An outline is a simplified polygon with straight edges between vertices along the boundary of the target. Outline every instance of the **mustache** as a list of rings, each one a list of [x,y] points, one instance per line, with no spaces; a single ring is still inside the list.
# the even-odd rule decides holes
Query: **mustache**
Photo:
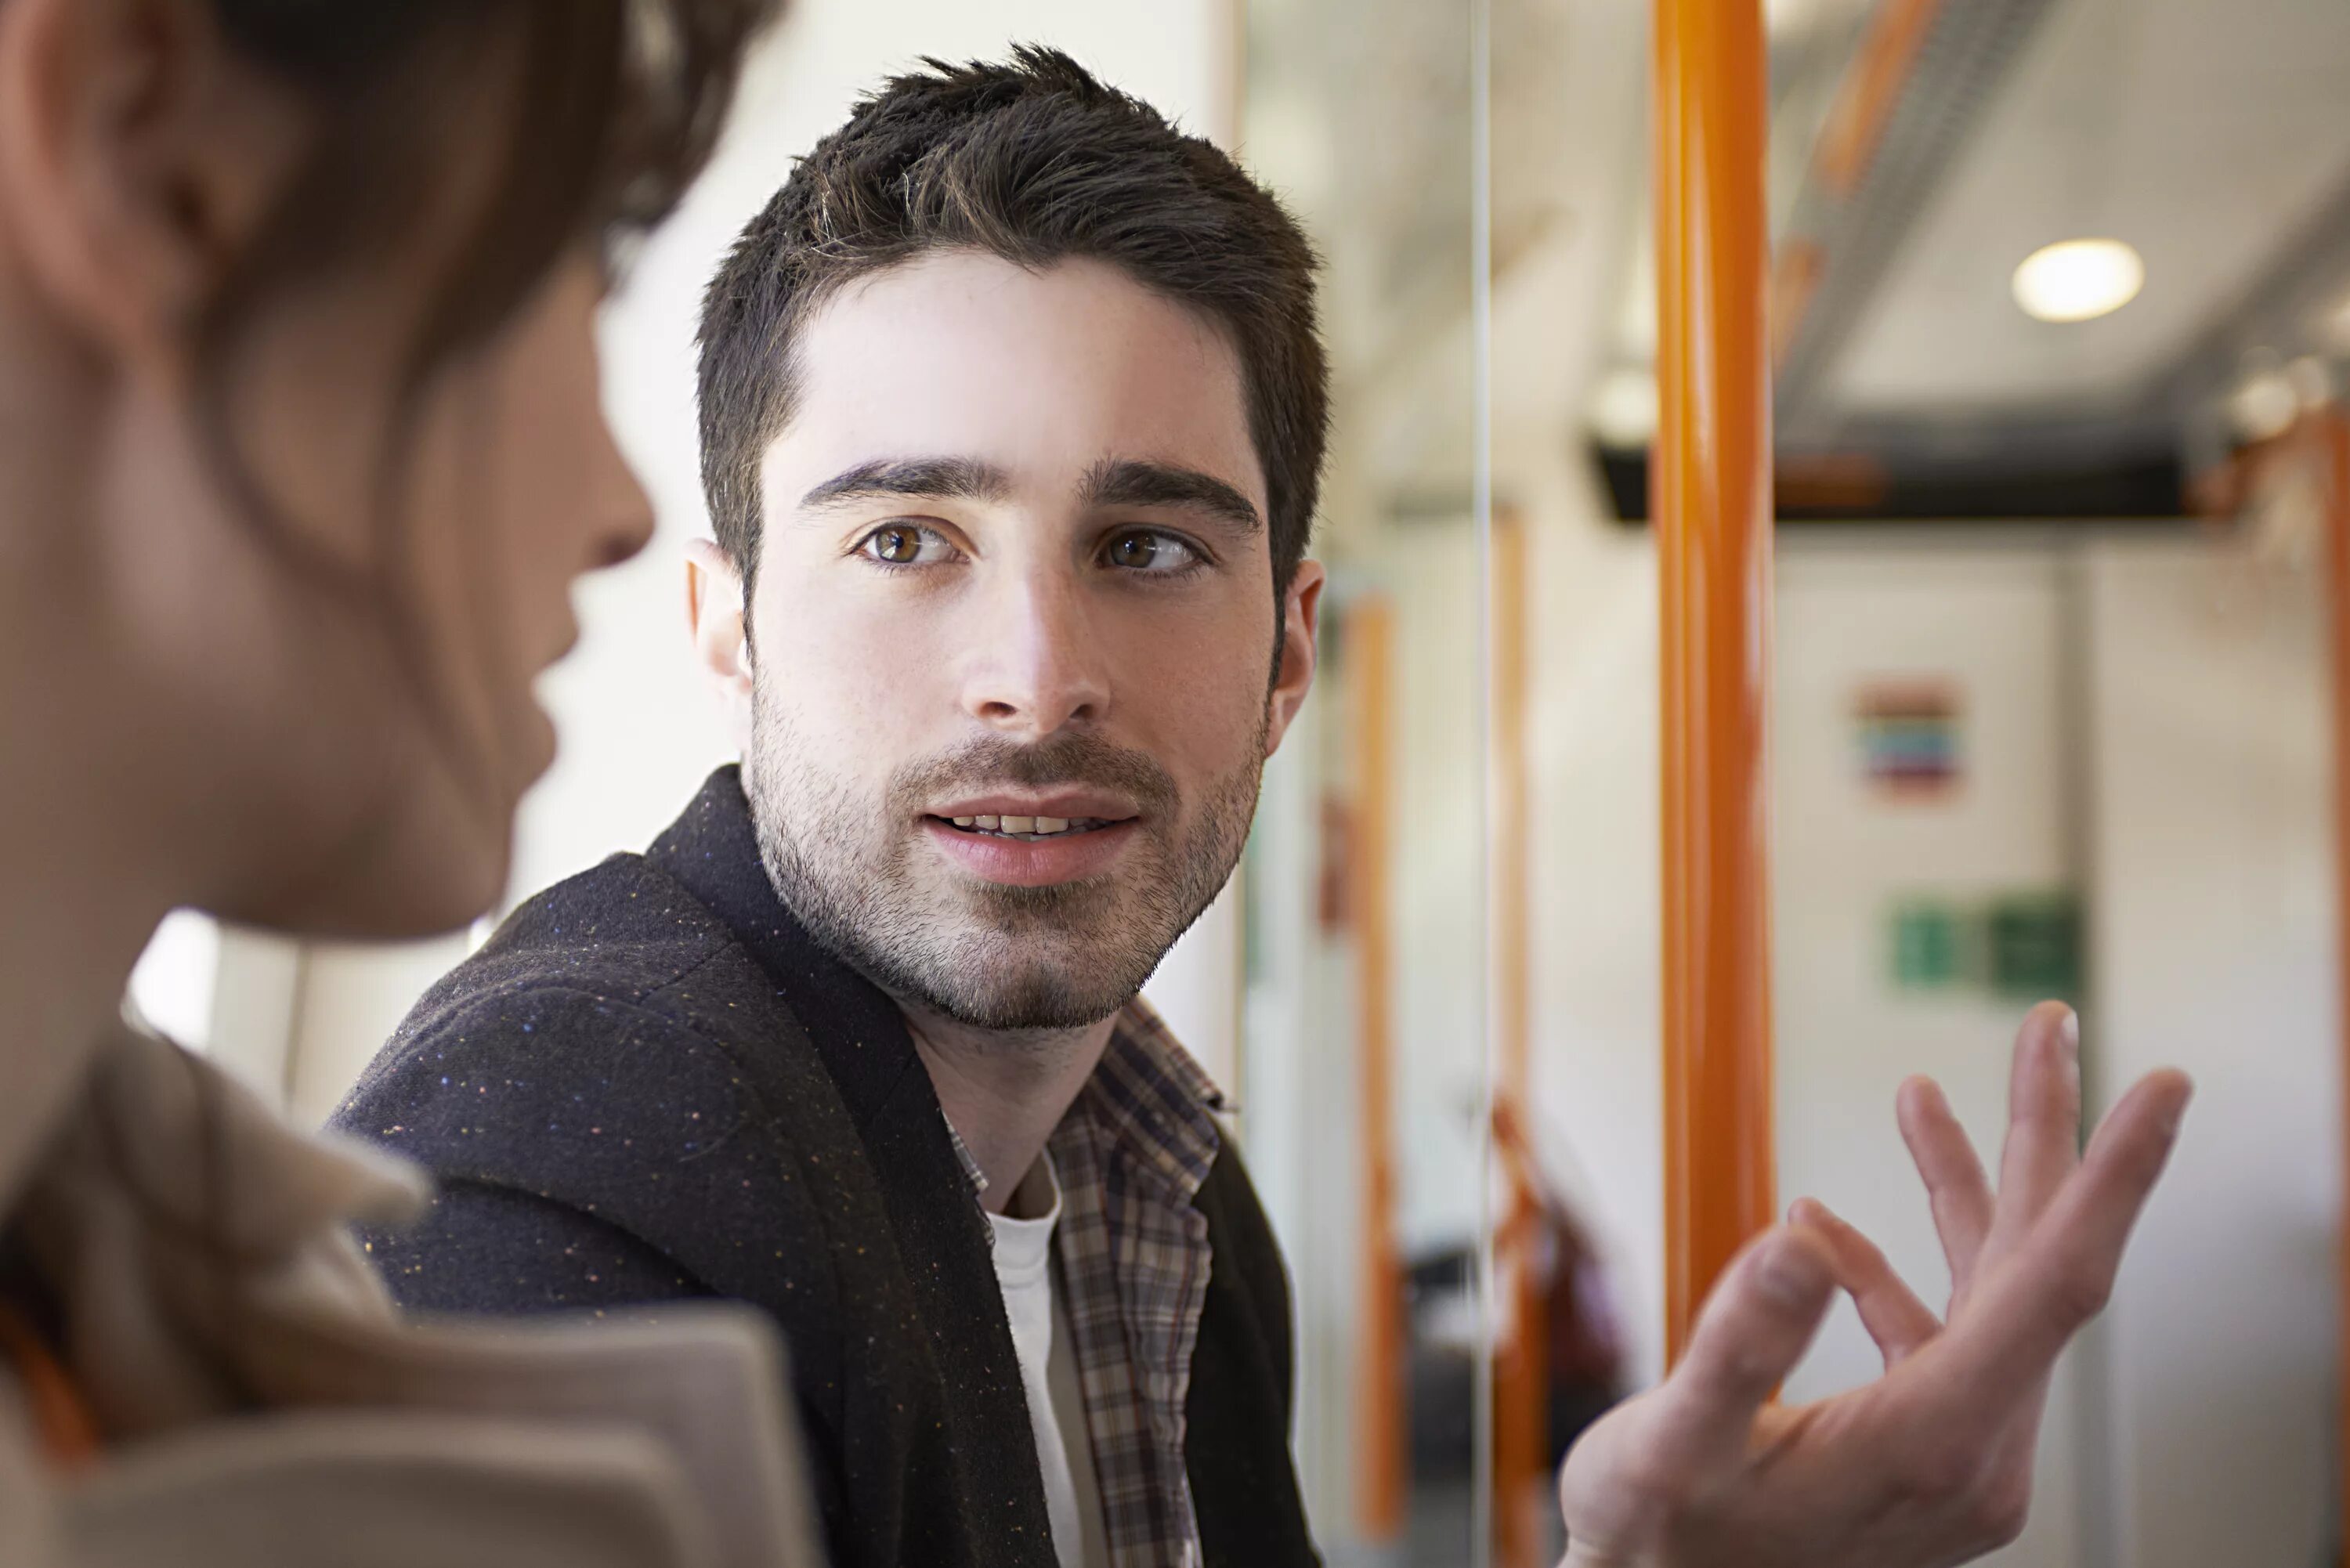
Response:
[[[1132,798],[1147,814],[1166,815],[1178,804],[1179,793],[1173,777],[1149,754],[1084,733],[1069,732],[1027,744],[997,737],[979,737],[939,756],[899,769],[889,788],[892,801],[910,812],[951,789],[982,790],[989,786],[1038,788],[1063,785],[1089,785]]]

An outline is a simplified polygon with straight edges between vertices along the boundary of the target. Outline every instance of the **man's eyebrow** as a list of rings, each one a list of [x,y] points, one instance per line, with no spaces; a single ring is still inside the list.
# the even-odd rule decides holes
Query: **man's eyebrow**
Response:
[[[1213,515],[1248,533],[1263,532],[1264,524],[1255,505],[1236,487],[1208,473],[1173,464],[1138,460],[1113,460],[1098,463],[1089,472],[1082,488],[1082,500],[1090,507],[1139,506],[1190,507]]]
[[[1000,468],[978,459],[963,457],[920,457],[899,459],[878,459],[856,465],[813,487],[801,499],[802,509],[816,509],[858,497],[879,496],[936,500],[1003,501],[1013,491],[1010,476]]]

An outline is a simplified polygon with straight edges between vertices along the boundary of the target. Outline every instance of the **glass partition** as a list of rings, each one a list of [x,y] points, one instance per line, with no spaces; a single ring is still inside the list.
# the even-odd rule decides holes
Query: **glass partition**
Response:
[[[1482,1518],[1489,1307],[1482,1266],[1488,1206],[1485,611],[1481,545],[1477,289],[1482,213],[1475,165],[1481,98],[1470,4],[1256,0],[1248,9],[1248,79],[1240,145],[1250,169],[1291,202],[1325,256],[1324,319],[1336,400],[1316,552],[1329,565],[1320,693],[1272,769],[1247,869],[1249,950],[1243,1105],[1252,1166],[1290,1257],[1301,1324],[1298,1459],[1318,1533],[1333,1561],[1471,1562]]]

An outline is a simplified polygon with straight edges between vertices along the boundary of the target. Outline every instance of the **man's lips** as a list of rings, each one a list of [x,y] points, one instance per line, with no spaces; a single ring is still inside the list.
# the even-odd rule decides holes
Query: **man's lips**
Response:
[[[1035,821],[1014,813],[1014,828],[979,826],[979,818],[1000,825],[1005,813],[974,813],[969,827],[936,815],[922,818],[923,835],[951,864],[984,880],[1006,886],[1043,887],[1086,879],[1106,874],[1138,835],[1139,820],[1130,815],[1122,820],[1047,818],[1067,826],[1044,834],[1020,831],[1023,824]]]
[[[927,815],[948,820],[976,818],[983,815],[1118,822],[1136,817],[1139,812],[1131,800],[1106,792],[1076,785],[1043,790],[1001,791],[948,801],[930,807]]]

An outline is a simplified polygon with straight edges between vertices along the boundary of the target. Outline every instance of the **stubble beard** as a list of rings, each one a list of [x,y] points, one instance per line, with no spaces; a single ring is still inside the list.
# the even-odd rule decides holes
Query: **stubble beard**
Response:
[[[1171,776],[1148,755],[1074,732],[1035,745],[983,738],[950,753],[899,768],[879,801],[821,769],[819,759],[795,739],[786,714],[754,692],[754,745],[743,774],[764,866],[776,893],[817,943],[897,1000],[978,1030],[1030,1035],[1082,1028],[1114,1013],[1136,995],[1170,948],[1222,891],[1244,847],[1255,808],[1270,720],[1269,708],[1242,765],[1211,784],[1188,827],[1180,825],[1180,796]],[[917,840],[925,806],[952,791],[1087,784],[1131,796],[1142,808],[1141,836],[1107,877],[1046,887],[1002,886],[953,871]]]

